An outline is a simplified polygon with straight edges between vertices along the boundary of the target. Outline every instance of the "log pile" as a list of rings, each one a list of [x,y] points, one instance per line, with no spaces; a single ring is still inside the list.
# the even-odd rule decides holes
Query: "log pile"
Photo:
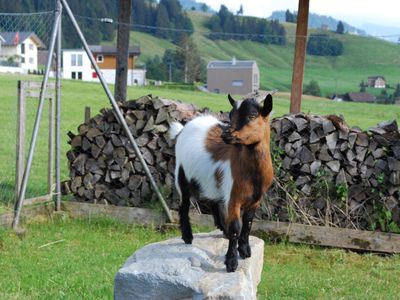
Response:
[[[295,222],[312,225],[323,225],[362,229],[379,229],[383,231],[397,231],[400,227],[400,134],[396,121],[384,122],[364,132],[358,127],[349,128],[342,118],[333,115],[324,117],[300,114],[274,118],[271,125],[272,131],[271,148],[274,162],[276,178],[257,215],[263,219]],[[78,201],[97,203],[108,203],[121,206],[148,206],[151,195],[151,189],[142,167],[117,120],[112,109],[103,109],[99,114],[78,127],[77,133],[69,133],[71,149],[67,154],[70,170],[70,180],[63,186],[67,192],[72,192]],[[174,142],[168,138],[167,132],[172,121],[186,122],[198,114],[205,112],[192,105],[159,98],[149,95],[120,104],[125,119],[157,183],[171,208],[177,208],[179,202],[173,188],[175,163],[174,150]],[[226,121],[228,114],[216,114],[221,120]],[[207,207],[199,206],[206,211]]]
[[[399,204],[400,190],[400,134],[396,121],[382,123],[366,132],[357,127],[349,128],[342,118],[333,115],[324,117],[301,114],[284,116],[273,120],[272,125],[273,142],[276,150],[274,155],[277,171],[277,183],[270,193],[269,198],[277,200],[267,201],[264,207],[268,218],[277,217],[283,221],[288,221],[294,218],[303,222],[320,225],[324,224],[345,227],[368,228],[378,212],[390,212],[391,220],[387,219],[387,226],[394,222],[400,225],[400,208]],[[279,198],[274,192],[278,190],[276,185],[281,186]],[[286,194],[290,188],[291,199]],[[376,225],[384,227],[381,223]]]
[[[112,109],[101,109],[101,113],[78,127],[78,134],[69,133],[71,149],[67,154],[70,171],[70,181],[65,188],[73,193],[78,201],[85,201],[97,203],[108,203],[116,205],[135,206],[142,206],[150,194],[150,184],[146,177],[142,166],[120,125],[119,125]],[[174,142],[168,138],[167,132],[172,121],[179,121],[183,123],[202,112],[192,105],[159,98],[150,95],[119,104],[128,125],[158,186],[167,186],[166,196],[170,197],[174,180],[173,175],[175,166],[174,149]]]

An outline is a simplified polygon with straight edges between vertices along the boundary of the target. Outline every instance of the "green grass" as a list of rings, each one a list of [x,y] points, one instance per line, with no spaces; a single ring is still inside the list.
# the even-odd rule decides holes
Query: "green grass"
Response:
[[[359,91],[359,84],[363,79],[366,83],[368,76],[379,75],[385,76],[388,83],[393,86],[399,82],[400,58],[398,54],[400,49],[398,45],[374,38],[349,35],[340,35],[329,33],[342,40],[344,47],[344,54],[337,58],[307,56],[304,77],[304,83],[308,83],[312,78],[318,82],[323,96],[338,93],[355,92]],[[197,12],[188,12],[193,23],[194,29],[193,39],[197,46],[201,56],[206,62],[216,59],[221,60],[231,60],[233,56],[242,60],[256,60],[261,71],[261,87],[265,89],[277,88],[282,91],[290,91],[291,85],[294,51],[295,24],[284,23],[287,34],[288,43],[284,46],[269,45],[248,41],[237,41],[231,40],[225,41],[208,39],[206,34],[210,31],[204,26],[211,14]],[[137,32],[132,32],[131,41],[141,46],[141,55],[138,62],[143,62],[148,58],[157,55],[162,56],[166,48],[172,50],[175,46],[168,41],[154,37],[149,34]],[[316,30],[310,30],[311,34]]]
[[[34,221],[26,226],[26,235],[19,239],[14,233],[0,228],[0,299],[111,299],[113,292],[113,281],[116,272],[133,252],[147,244],[179,235],[177,231],[161,233],[152,228],[120,224],[114,221],[103,219],[77,220],[66,219],[48,220],[43,219]],[[262,278],[258,288],[258,299],[397,299],[400,292],[400,256],[383,257],[370,254],[362,255],[342,250],[326,249],[315,247],[266,243]],[[44,247],[40,246],[56,241],[60,242]]]
[[[2,144],[0,142],[0,204],[11,205],[14,200],[15,152],[17,105],[17,79],[41,80],[38,76],[26,76],[22,77],[11,75],[0,74],[0,84],[1,88],[0,99],[2,106],[0,113],[0,119],[3,130]],[[97,114],[102,107],[111,107],[100,84],[65,80],[62,83],[62,93],[61,156],[62,176],[63,180],[68,178],[67,160],[65,154],[69,148],[67,135],[68,131],[76,132],[78,126],[84,121],[84,106],[90,106],[92,110],[92,115]],[[305,96],[302,105],[302,111],[314,114],[343,114],[346,120],[351,126],[357,125],[365,129],[382,121],[390,119],[396,119],[400,122],[400,105],[391,105],[365,104],[344,102],[340,103],[332,102],[324,99]],[[197,91],[168,89],[151,86],[145,87],[129,87],[128,92],[129,98],[137,98],[147,94],[172,99],[176,99],[196,104],[200,107],[208,107],[215,111],[226,111],[230,109],[228,102],[225,95],[210,94]],[[47,157],[47,106],[45,104],[37,146],[33,162],[32,171],[27,191],[27,197],[39,196],[45,194],[47,183],[46,175]],[[274,99],[274,116],[281,116],[289,111],[289,95],[285,93],[279,93]],[[28,101],[27,118],[26,152],[27,154],[38,100]]]

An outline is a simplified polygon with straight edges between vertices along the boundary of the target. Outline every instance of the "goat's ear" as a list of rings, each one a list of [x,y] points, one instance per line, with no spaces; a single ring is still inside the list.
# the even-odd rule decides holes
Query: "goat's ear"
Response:
[[[228,96],[229,101],[232,106],[233,108],[235,104],[235,101],[229,93]]]
[[[273,102],[272,95],[270,94],[268,94],[264,100],[263,103],[263,108],[262,106],[261,114],[265,117],[269,115],[272,110],[273,106]]]

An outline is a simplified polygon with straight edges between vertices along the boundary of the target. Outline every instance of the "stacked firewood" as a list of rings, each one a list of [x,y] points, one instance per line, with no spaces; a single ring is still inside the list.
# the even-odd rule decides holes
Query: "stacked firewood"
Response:
[[[308,215],[310,223],[325,223],[329,219],[328,225],[343,225],[357,227],[365,227],[373,217],[376,212],[378,206],[392,212],[394,220],[400,223],[400,208],[399,204],[400,192],[400,134],[396,121],[384,122],[366,132],[357,127],[349,128],[342,118],[333,115],[324,117],[301,114],[284,116],[273,120],[272,129],[278,180],[282,183],[282,187],[294,186],[299,193],[292,208],[297,211],[298,215]],[[288,206],[280,201],[268,201],[270,217],[278,215],[279,219],[289,220],[291,212],[281,208]],[[321,193],[324,189],[329,191]]]
[[[70,180],[65,187],[73,193],[78,201],[86,201],[98,203],[108,203],[116,205],[141,206],[151,193],[150,184],[146,177],[142,166],[119,123],[113,110],[105,108],[101,110],[101,113],[78,127],[78,134],[69,133],[71,149],[67,154],[70,170]],[[167,197],[171,196],[175,164],[174,151],[174,142],[168,138],[167,132],[172,121],[179,121],[184,123],[199,113],[204,112],[199,110],[193,105],[155,97],[148,95],[135,100],[119,103],[126,121],[157,184],[161,187],[165,186],[170,187]]]

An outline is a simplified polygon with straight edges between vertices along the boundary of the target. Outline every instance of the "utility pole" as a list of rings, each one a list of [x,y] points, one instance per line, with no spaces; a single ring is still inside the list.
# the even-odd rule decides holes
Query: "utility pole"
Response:
[[[297,20],[296,33],[295,50],[293,66],[293,70],[292,85],[291,94],[290,113],[296,113],[300,112],[301,108],[302,86],[303,86],[304,70],[306,49],[307,37],[308,22],[309,8],[309,0],[299,0],[298,13]]]
[[[126,101],[127,91],[127,78],[129,54],[130,23],[131,19],[132,5],[132,0],[119,0],[119,14],[118,21],[117,46],[117,61],[115,83],[115,87],[114,96],[117,101]]]

